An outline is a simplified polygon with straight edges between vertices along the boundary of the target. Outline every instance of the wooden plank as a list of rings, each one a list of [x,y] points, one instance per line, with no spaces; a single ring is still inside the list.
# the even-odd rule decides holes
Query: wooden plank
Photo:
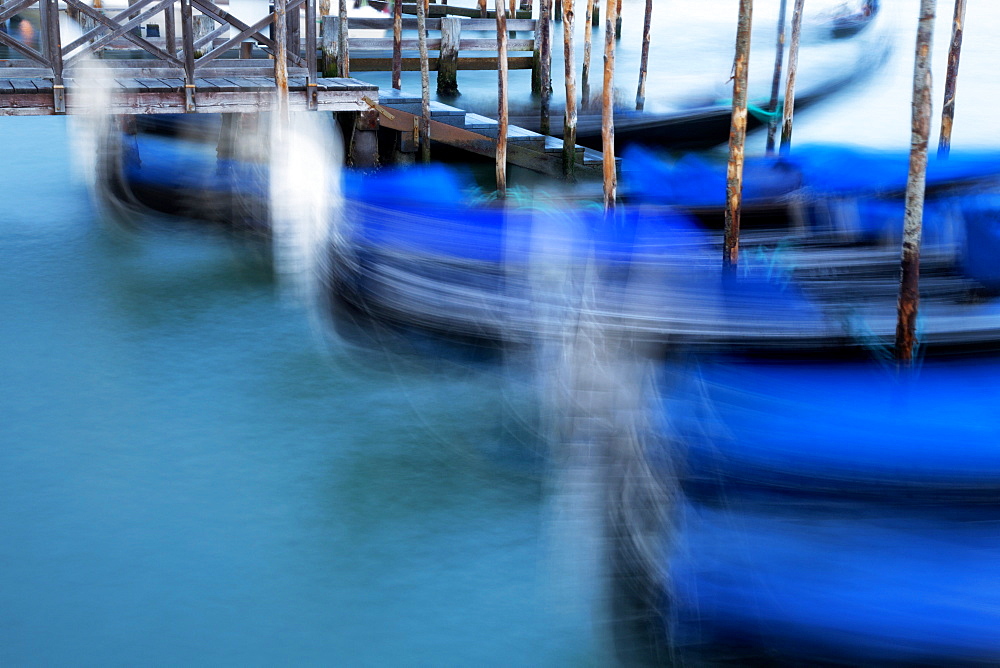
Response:
[[[196,113],[255,113],[274,109],[275,95],[269,91],[218,92],[199,89]],[[180,92],[153,92],[146,90],[122,90],[112,98],[108,113],[119,114],[185,113],[184,95]],[[41,92],[32,84],[32,93],[0,93],[0,116],[23,115],[50,115],[54,113],[52,92]],[[318,109],[324,111],[363,111],[370,108],[362,99],[363,94],[359,91],[318,91]],[[71,90],[67,96],[67,110],[71,113],[79,113],[87,110],[86,96],[74,95]],[[305,93],[300,92],[289,96],[289,108],[294,111],[306,111],[308,107]]]
[[[51,93],[53,88],[53,84],[51,80],[38,78],[32,78],[31,81],[39,92]]]
[[[0,79],[0,94],[11,92],[11,94],[14,90],[13,85],[10,80],[6,79]]]
[[[158,90],[168,92],[173,88],[165,84],[159,78],[136,78],[137,82],[143,85],[150,90]]]
[[[29,93],[33,94],[38,93],[38,89],[35,85],[36,79],[9,79],[10,83],[13,88],[15,93]]]
[[[391,71],[392,59],[388,57],[384,58],[352,58],[351,62],[352,70],[356,72],[382,72]],[[496,57],[468,57],[458,59],[458,69],[472,71],[496,71]],[[532,56],[508,56],[508,69],[532,69]],[[402,59],[402,71],[420,71],[419,58],[409,57]],[[429,58],[431,71],[437,71],[437,58]]]
[[[184,84],[184,79],[180,77],[170,77],[168,78],[161,78],[160,80],[166,88],[178,91],[182,91]]]
[[[217,88],[218,92],[240,92],[240,86],[232,82],[229,78],[215,77],[206,77],[202,79],[214,87]]]
[[[352,60],[356,57],[354,52],[363,51],[390,51],[393,47],[393,42],[391,38],[349,38],[349,45]],[[462,38],[459,44],[459,51],[489,51],[496,52],[496,40],[488,38]],[[532,51],[536,42],[532,39],[510,39],[508,43],[508,51]],[[405,51],[416,51],[419,47],[419,40],[414,38],[401,40],[401,48]],[[427,40],[427,49],[431,51],[440,51],[442,39],[436,38]]]
[[[392,18],[349,17],[349,23],[350,29],[382,29],[387,31],[392,30],[393,26]],[[462,20],[462,32],[479,31],[495,33],[496,29],[495,21],[488,19],[475,19]],[[534,32],[536,24],[535,20],[529,19],[507,20],[508,31]],[[403,30],[417,30],[417,19],[403,18],[402,25]],[[426,20],[427,30],[432,31],[440,31],[441,19],[430,19]]]
[[[214,83],[214,82],[198,76],[194,81],[197,90],[199,94],[203,92],[220,92],[220,87]]]

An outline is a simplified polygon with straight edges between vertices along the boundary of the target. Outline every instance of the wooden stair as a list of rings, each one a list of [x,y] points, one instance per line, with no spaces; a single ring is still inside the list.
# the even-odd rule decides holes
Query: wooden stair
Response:
[[[431,127],[430,132],[432,141],[448,144],[483,156],[494,157],[499,125],[497,120],[432,100],[430,106]],[[509,163],[554,176],[563,175],[563,139],[545,135],[514,125],[509,125],[507,130],[508,156]],[[394,89],[379,89],[379,103],[393,115],[391,119],[384,115],[380,119],[381,125],[403,132],[412,132],[415,120],[421,116],[421,96]],[[575,152],[577,178],[602,177],[603,156],[600,152],[577,145]],[[616,166],[620,169],[621,159],[616,157]]]

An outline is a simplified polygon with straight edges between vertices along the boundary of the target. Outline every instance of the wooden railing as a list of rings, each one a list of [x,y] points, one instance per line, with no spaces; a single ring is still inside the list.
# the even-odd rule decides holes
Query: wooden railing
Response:
[[[426,20],[428,36],[426,42],[427,50],[438,54],[428,58],[429,70],[438,72],[438,94],[457,94],[457,70],[497,70],[496,20],[492,19],[446,17]],[[347,41],[350,71],[391,71],[393,67],[392,51],[394,47],[392,18],[348,18],[348,30],[361,29],[385,30],[390,36],[380,38],[364,37],[350,37]],[[507,21],[507,29],[512,33],[530,33],[528,38],[512,38],[507,41],[507,61],[509,69],[538,69],[539,57],[535,38],[536,21],[531,19],[512,19]],[[321,69],[327,76],[335,76],[338,71],[338,49],[341,26],[337,16],[326,16],[321,19],[320,35]],[[420,71],[420,58],[411,56],[401,58],[401,70],[406,71]],[[401,50],[415,52],[418,48],[418,37],[401,39]],[[405,18],[402,22],[402,30],[417,31],[417,19]],[[471,33],[488,33],[482,37],[465,36]],[[531,55],[508,55],[512,52],[520,52]],[[473,57],[461,53],[480,52]],[[439,37],[430,37],[430,33],[438,33]]]
[[[248,25],[209,0],[139,0],[111,16],[79,0],[2,0],[0,7],[0,25],[36,6],[40,16],[40,33],[36,48],[0,30],[0,44],[17,54],[20,58],[0,60],[0,67],[5,77],[41,77],[51,79],[56,113],[66,113],[64,78],[71,68],[87,65],[88,56],[100,58],[102,64],[113,69],[131,72],[156,70],[158,76],[183,78],[186,111],[195,111],[195,78],[232,70],[243,72],[253,62],[226,57],[246,42],[251,41],[273,59],[266,67],[273,72],[279,96],[287,99],[289,75],[305,76],[309,108],[316,108],[317,76],[316,59],[302,56],[300,40],[304,41],[305,54],[317,54],[316,0],[275,0],[273,10],[252,25]],[[59,11],[78,17],[83,31],[81,36],[65,44],[60,32]],[[122,39],[143,52],[144,60],[114,58],[108,47]],[[158,16],[163,18],[164,37],[155,42],[139,33],[138,28]],[[300,36],[299,17],[304,13],[304,29]],[[177,26],[178,3],[180,20]],[[237,34],[228,36],[234,28]]]

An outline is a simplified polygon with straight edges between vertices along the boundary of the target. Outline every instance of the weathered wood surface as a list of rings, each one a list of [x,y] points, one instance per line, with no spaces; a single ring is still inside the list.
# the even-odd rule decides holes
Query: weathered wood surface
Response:
[[[495,19],[496,12],[488,10],[483,14],[481,8],[451,6],[440,4],[430,4],[426,6],[427,19],[449,16],[457,16],[474,18]],[[368,5],[383,12],[390,4],[385,0],[369,0]],[[410,15],[417,15],[416,3],[401,3],[402,13]],[[532,19],[532,10],[518,10],[515,16],[507,18],[522,19]]]
[[[194,78],[195,113],[250,113],[275,109],[277,89],[274,77],[232,77],[211,76]],[[109,111],[116,114],[181,113],[185,112],[185,81],[182,75],[174,78],[118,77],[114,79],[116,87]],[[50,115],[55,113],[52,80],[39,78],[0,78],[0,115]],[[318,78],[316,84],[318,109],[326,111],[363,111],[371,109],[363,98],[378,100],[378,86],[349,78]],[[306,76],[288,76],[289,110],[304,110],[308,108]],[[67,113],[73,113],[85,110],[87,96],[79,94],[75,87],[75,80],[65,79]]]
[[[353,60],[351,66],[353,72],[383,72],[392,70],[392,60],[389,56],[380,58],[357,58]],[[481,70],[495,71],[497,62],[495,57],[491,58],[479,57],[460,57],[457,61],[457,69],[473,71]],[[533,60],[531,56],[507,56],[508,69],[531,69]],[[420,71],[420,59],[416,57],[403,57],[400,64],[402,71]],[[429,71],[438,71],[439,65],[439,57],[428,57]]]
[[[431,103],[430,136],[431,140],[494,159],[496,152],[496,142],[499,132],[499,124],[497,120],[471,113],[440,103]],[[507,148],[507,164],[512,164],[554,177],[561,177],[564,173],[563,157],[564,153],[563,140],[547,136],[510,124],[506,132]],[[414,121],[420,118],[421,96],[388,89],[380,100],[380,105],[390,110],[393,118],[381,117],[381,127],[399,131],[403,137],[411,133]],[[599,178],[603,170],[603,157],[600,152],[575,146],[575,175],[579,178]]]
[[[898,362],[904,365],[912,364],[916,338],[916,326],[919,304],[920,253],[926,181],[927,157],[931,120],[931,59],[936,0],[921,0],[915,51],[911,112],[911,143],[905,201],[897,327],[894,352]]]
[[[744,154],[747,122],[747,92],[752,23],[753,0],[740,0],[737,30],[736,47],[733,69],[733,99],[727,170],[723,255],[723,270],[728,275],[735,275],[738,261],[742,199]]]

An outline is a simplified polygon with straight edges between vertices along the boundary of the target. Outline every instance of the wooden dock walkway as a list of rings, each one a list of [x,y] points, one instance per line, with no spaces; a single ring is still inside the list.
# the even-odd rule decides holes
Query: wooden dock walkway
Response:
[[[274,76],[208,76],[194,78],[194,111],[198,113],[255,113],[272,109],[277,99],[277,86]],[[114,78],[114,94],[109,97],[108,113],[128,115],[137,114],[186,113],[185,80],[180,77],[122,77],[119,69]],[[56,115],[52,78],[0,78],[0,115]],[[326,111],[362,111],[370,108],[364,99],[378,100],[378,86],[351,78],[316,78],[315,110]],[[306,77],[288,77],[288,108],[293,111],[310,109]],[[65,77],[65,114],[86,111],[89,97],[77,84],[77,79]]]
[[[495,157],[498,131],[497,120],[438,102],[432,101],[430,105],[430,135],[432,140],[487,157]],[[507,136],[507,158],[509,163],[552,176],[562,176],[563,139],[540,134],[517,126],[509,125]],[[389,110],[393,118],[382,115],[380,122],[382,126],[405,133],[412,133],[421,113],[421,95],[393,89],[381,89],[379,93],[379,104]],[[603,155],[599,151],[576,145],[577,176],[600,178],[602,174]]]

